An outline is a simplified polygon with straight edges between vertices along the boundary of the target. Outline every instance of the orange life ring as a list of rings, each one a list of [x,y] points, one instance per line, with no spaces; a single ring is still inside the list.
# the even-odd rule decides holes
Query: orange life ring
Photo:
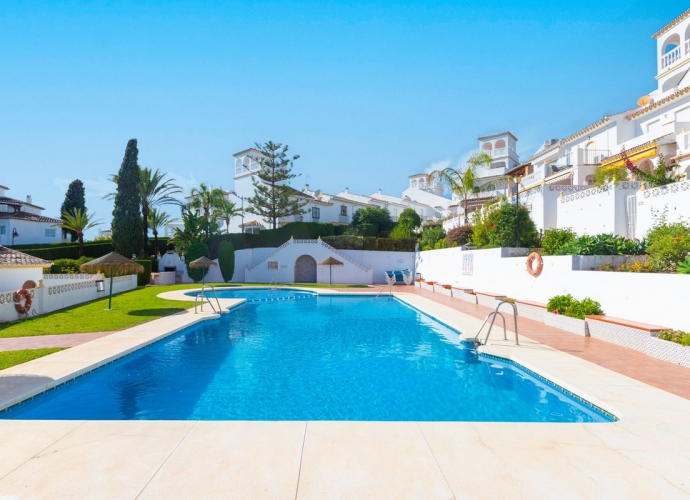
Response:
[[[25,289],[22,289],[16,292],[15,292],[13,296],[16,310],[21,314],[27,314],[31,308],[32,303],[32,299],[29,291]],[[25,301],[22,305],[22,298]]]
[[[541,256],[538,252],[533,252],[529,254],[526,262],[527,272],[531,275],[537,277],[542,273],[543,267],[543,260]],[[536,268],[532,265],[536,260]]]

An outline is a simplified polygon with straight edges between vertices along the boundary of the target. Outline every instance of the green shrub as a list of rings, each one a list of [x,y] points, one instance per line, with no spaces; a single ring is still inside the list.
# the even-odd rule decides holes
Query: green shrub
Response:
[[[689,257],[684,261],[682,262],[677,265],[677,272],[681,274],[690,274],[690,257]]]
[[[152,268],[153,264],[151,259],[147,258],[145,259],[135,259],[135,262],[143,266],[144,270],[141,272],[137,273],[137,286],[145,286],[150,283]]]
[[[547,312],[557,312],[560,314],[564,314],[568,307],[570,307],[575,301],[572,295],[569,294],[565,295],[558,295],[553,297],[548,301],[547,306]]]
[[[87,256],[76,259],[58,259],[52,262],[51,267],[44,270],[44,272],[52,274],[79,274],[80,272],[79,267],[83,264],[95,260]]]
[[[322,240],[326,243],[337,249],[344,250],[362,250],[364,243],[364,238],[362,237],[346,235],[340,236],[333,236],[323,237]]]
[[[398,224],[402,223],[413,228],[421,227],[421,219],[419,215],[411,208],[405,208],[401,213],[398,220]]]
[[[411,238],[403,239],[381,238],[372,238],[376,244],[372,250],[383,251],[411,252],[415,251],[416,239]]]
[[[579,301],[569,294],[552,297],[547,304],[547,312],[554,312],[569,317],[580,319],[584,319],[586,315],[599,315],[603,314],[600,303],[589,298],[585,298]]]
[[[638,261],[630,263],[625,263],[618,267],[617,271],[620,272],[649,273],[658,272],[656,266],[650,262]]]
[[[631,240],[625,238],[611,233],[606,234],[604,233],[592,236],[584,235],[576,238],[558,248],[556,252],[557,255],[644,255],[648,251],[647,241]]]
[[[487,248],[511,247],[515,247],[515,239],[516,217],[517,219],[519,246],[525,248],[529,248],[537,245],[539,237],[536,227],[530,216],[529,212],[525,206],[519,206],[517,210],[514,204],[504,203],[498,208],[490,212],[485,220],[488,227],[488,243]]]
[[[543,255],[556,255],[560,248],[573,241],[576,237],[576,233],[570,228],[553,228],[545,230],[545,234],[542,243],[542,251]]]
[[[224,241],[220,243],[218,250],[218,262],[223,279],[227,282],[231,280],[234,274],[235,262],[235,252],[231,243],[227,241]]]
[[[569,317],[580,319],[585,319],[585,315],[602,315],[603,313],[600,303],[589,298],[585,298],[581,301],[574,301],[566,310],[564,314]]]
[[[421,234],[421,246],[422,250],[429,250],[435,248],[436,242],[442,239],[447,235],[441,225],[435,224],[426,224],[423,228]]]
[[[447,231],[446,238],[447,247],[453,247],[466,245],[471,240],[473,232],[471,226],[467,225],[453,228]]]
[[[191,244],[185,257],[186,266],[189,277],[195,282],[201,281],[208,272],[208,268],[190,268],[190,263],[199,258],[204,256],[209,258],[209,250],[205,243],[196,242]]]
[[[658,338],[664,340],[674,342],[686,346],[690,346],[690,333],[678,330],[666,330],[658,332]]]
[[[353,213],[351,223],[354,226],[365,224],[371,224],[377,226],[382,231],[389,231],[393,228],[394,223],[387,208],[376,207],[367,206],[367,207],[358,209]]]
[[[669,224],[664,221],[665,217],[663,216],[662,220],[657,222],[647,235],[649,259],[654,266],[661,271],[675,272],[678,265],[690,257],[690,226],[684,222],[678,222]]]
[[[448,248],[447,246],[447,242],[446,238],[442,238],[435,243],[434,248],[435,249],[443,249]]]
[[[413,226],[408,222],[403,222],[399,221],[390,233],[388,237],[396,239],[408,238],[412,238],[412,234]]]

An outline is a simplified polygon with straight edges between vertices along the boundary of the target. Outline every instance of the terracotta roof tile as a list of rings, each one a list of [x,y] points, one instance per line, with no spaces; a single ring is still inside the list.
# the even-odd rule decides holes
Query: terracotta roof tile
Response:
[[[652,38],[656,39],[674,27],[685,19],[690,16],[690,9],[688,9],[679,16],[672,21],[654,34]]]
[[[0,245],[0,267],[10,267],[14,266],[19,267],[24,267],[28,266],[37,267],[50,267],[51,263],[47,261],[12,249]]]
[[[5,219],[24,220],[36,222],[46,222],[56,224],[61,224],[63,220],[25,212],[0,212],[0,219]]]

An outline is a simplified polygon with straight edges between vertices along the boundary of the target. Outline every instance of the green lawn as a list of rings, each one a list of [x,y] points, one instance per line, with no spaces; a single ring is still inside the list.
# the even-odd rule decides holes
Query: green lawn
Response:
[[[23,363],[63,350],[65,348],[43,348],[41,349],[33,349],[13,351],[0,351],[0,370],[2,370]]]
[[[107,295],[102,299],[77,305],[37,317],[10,323],[0,324],[0,338],[95,332],[120,330],[191,308],[194,304],[193,300],[185,301],[172,301],[158,298],[157,295],[167,291],[184,289],[199,288],[199,284],[160,286],[139,288],[113,296],[113,310],[106,311],[108,303]],[[328,285],[318,284],[294,285],[297,286],[315,288],[328,288]],[[249,286],[262,284],[231,284],[221,283],[214,286]],[[333,285],[332,288],[365,287],[367,285]]]

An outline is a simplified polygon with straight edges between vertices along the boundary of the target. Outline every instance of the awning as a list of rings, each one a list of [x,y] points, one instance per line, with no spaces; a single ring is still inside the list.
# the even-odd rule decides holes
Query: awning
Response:
[[[657,156],[658,152],[658,144],[655,140],[654,142],[646,143],[630,150],[626,151],[626,155],[631,162],[635,163],[645,159]],[[625,166],[625,162],[621,153],[608,158],[601,162],[601,168],[615,168]]]

